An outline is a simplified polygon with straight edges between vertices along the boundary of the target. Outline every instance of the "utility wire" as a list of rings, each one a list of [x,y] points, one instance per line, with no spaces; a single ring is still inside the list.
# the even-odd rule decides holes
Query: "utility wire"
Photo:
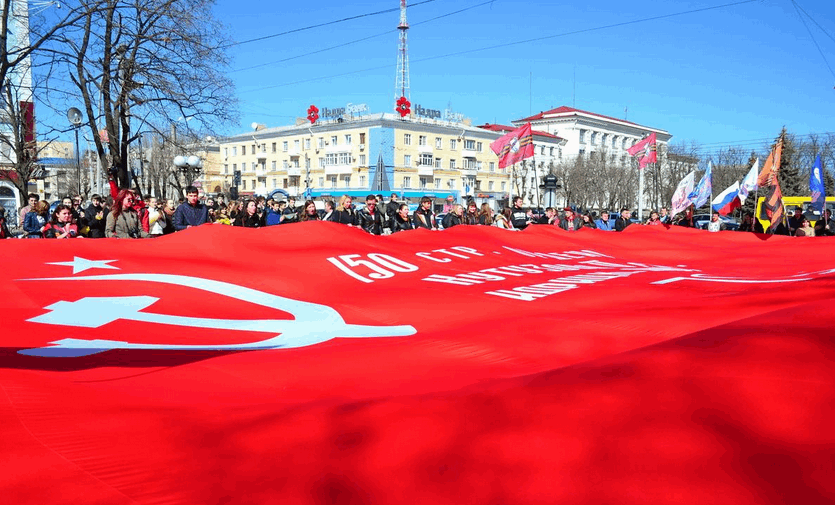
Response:
[[[220,46],[221,49],[269,39],[300,32],[332,25],[361,18],[374,16],[387,13],[400,11],[400,7],[369,13],[361,14],[340,19],[294,29],[278,33],[255,38],[241,41],[234,42]],[[413,7],[436,1],[437,0],[424,0],[409,6]]]
[[[335,49],[337,49],[386,35],[389,35],[398,31],[398,29],[394,29],[357,39],[306,53],[252,66],[232,70],[229,72],[237,72],[255,69],[313,55]],[[417,26],[431,22],[470,10],[489,4],[493,3],[494,0],[490,0],[468,7],[444,14],[422,21],[409,25],[412,27]]]
[[[410,63],[417,63],[467,54],[491,50],[561,37],[604,30],[686,15],[751,3],[761,0],[743,0],[736,2],[667,14],[595,27],[511,42],[463,51],[413,60]],[[251,89],[240,93],[248,93],[328,79],[392,67],[392,65],[385,65],[333,75],[317,77],[291,82]]]
[[[800,5],[793,1],[794,6],[801,10],[807,17],[810,20],[828,37],[835,42],[835,38],[830,34],[811,16],[803,9]]]
[[[791,1],[800,19],[807,31],[814,44],[821,56],[825,64],[834,78],[835,78],[835,74],[820,46],[811,31],[804,17],[798,4],[793,0]],[[805,14],[805,11],[802,12]]]

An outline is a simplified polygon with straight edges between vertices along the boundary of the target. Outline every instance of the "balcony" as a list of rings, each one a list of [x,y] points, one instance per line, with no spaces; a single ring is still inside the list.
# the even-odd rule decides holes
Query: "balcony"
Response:
[[[418,145],[417,150],[420,153],[425,153],[432,154],[433,152],[433,147],[430,145]]]
[[[290,176],[301,176],[302,169],[299,167],[290,167],[286,169],[287,171],[287,175]]]
[[[330,166],[326,166],[324,170],[326,176],[335,175],[348,175],[352,174],[353,168],[349,165],[332,165]]]
[[[417,168],[417,174],[420,176],[425,176],[430,177],[434,176],[434,166],[426,166],[422,165]]]
[[[473,168],[466,168],[461,170],[461,175],[467,177],[476,177],[477,175],[477,169]]]

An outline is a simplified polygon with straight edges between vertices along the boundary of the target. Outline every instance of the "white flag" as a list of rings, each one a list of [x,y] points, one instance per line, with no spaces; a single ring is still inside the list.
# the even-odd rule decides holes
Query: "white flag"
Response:
[[[759,172],[759,159],[757,158],[754,164],[741,183],[738,193],[740,204],[743,205],[750,192],[758,190],[758,185],[757,181]]]
[[[679,183],[672,197],[671,216],[674,216],[685,209],[692,203],[688,197],[693,190],[695,182],[695,171],[691,171]]]

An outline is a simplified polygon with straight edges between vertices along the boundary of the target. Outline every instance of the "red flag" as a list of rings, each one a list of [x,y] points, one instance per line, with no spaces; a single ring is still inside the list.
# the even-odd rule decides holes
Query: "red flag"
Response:
[[[819,301],[835,299],[835,275],[820,259],[831,256],[833,245],[825,240],[798,245],[792,237],[708,233],[692,229],[632,226],[619,235],[585,229],[570,234],[550,225],[514,232],[483,226],[458,226],[440,233],[420,230],[379,237],[331,222],[310,222],[257,229],[206,225],[156,239],[7,240],[0,244],[0,284],[0,459],[3,463],[0,495],[7,504],[402,503],[435,504],[486,503],[712,503],[721,492],[722,503],[832,503],[835,493],[830,426],[835,425],[835,346],[831,331],[835,318]],[[640,310],[601,306],[600,300],[640,300]],[[275,250],[281,250],[281,268],[274,268]]]
[[[530,123],[526,123],[525,125],[501,137],[492,143],[490,147],[499,156],[499,168],[503,168],[516,163],[524,159],[534,156],[534,145],[533,141],[532,128]]]
[[[642,169],[648,164],[657,162],[657,152],[656,133],[652,133],[645,138],[631,147],[627,151],[630,156],[638,156],[639,168]]]

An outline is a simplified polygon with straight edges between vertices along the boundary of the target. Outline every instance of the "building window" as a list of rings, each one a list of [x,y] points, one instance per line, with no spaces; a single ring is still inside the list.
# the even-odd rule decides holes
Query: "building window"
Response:
[[[411,167],[411,155],[404,155],[404,166],[407,167]]]
[[[436,137],[435,140],[435,148],[438,149],[442,149],[442,138],[440,137]]]
[[[246,147],[247,146],[243,145],[241,147],[241,152],[242,156],[245,156],[246,154]]]
[[[320,188],[324,188],[324,177],[319,177],[318,180],[318,185]]]
[[[360,154],[359,157],[359,165],[362,166],[366,166],[367,159],[365,154]]]
[[[404,145],[411,145],[411,134],[404,134]]]
[[[489,162],[489,172],[495,172],[495,162]]]
[[[476,151],[478,152],[482,152],[483,148],[483,143],[481,142],[477,142],[476,145]]]
[[[585,144],[586,142],[586,130],[582,129],[580,129],[579,132],[579,143],[581,144]]]
[[[229,173],[228,168],[228,164],[224,164],[224,174],[228,174]]]
[[[554,155],[554,147],[550,147],[549,150],[549,155],[553,157]]]
[[[286,178],[282,179],[282,185],[284,189],[287,189],[288,187],[288,180],[289,179]]]
[[[501,182],[501,191],[504,192],[506,191],[506,182],[502,181],[504,182]]]
[[[237,171],[237,164],[232,164],[232,168],[233,172]]]
[[[344,175],[343,178],[343,183],[345,188],[346,188],[350,187],[350,182],[351,176],[349,175]]]
[[[580,150],[579,148],[579,155],[582,156],[584,155],[586,151],[585,148],[581,148]]]
[[[425,166],[432,167],[434,164],[433,159],[433,155],[431,154],[421,154],[419,158],[419,162],[421,166]]]
[[[592,132],[591,135],[591,145],[597,145],[597,132]]]
[[[288,152],[289,150],[289,145],[288,141],[283,141],[282,144],[282,148],[283,152]]]
[[[282,166],[285,170],[289,168],[289,161],[287,160],[283,160]]]
[[[361,133],[360,132],[359,137],[360,144],[365,144],[365,133]]]
[[[233,146],[232,149],[232,154],[233,156],[237,156],[237,146]]]
[[[435,165],[434,165],[436,169],[441,169],[442,167],[442,159],[436,157],[434,161]]]
[[[419,138],[419,146],[426,146],[427,144],[427,136],[423,135],[420,135]]]
[[[434,181],[434,188],[436,189],[440,189],[441,187],[441,179],[439,178],[435,178]]]
[[[336,188],[337,186],[337,177],[335,176],[331,176],[330,179],[330,187],[332,188]]]
[[[475,183],[475,190],[477,191],[481,191],[481,180],[476,180]]]
[[[272,142],[271,147],[271,151],[272,153],[276,153],[277,151],[277,144],[276,142]]]
[[[494,181],[489,181],[488,184],[488,191],[493,191],[494,189]]]
[[[456,183],[455,179],[451,179],[448,181],[449,189],[450,189],[454,190],[456,187]]]
[[[344,139],[345,137],[345,144],[348,145],[352,145],[352,138],[351,134],[345,134]]]
[[[256,162],[251,162],[251,169],[253,172],[256,171]]]
[[[456,167],[456,160],[454,159],[450,159],[449,168],[451,169],[455,169]]]
[[[541,154],[543,157],[546,153],[546,149],[545,146],[541,146]]]
[[[276,178],[272,178],[272,187],[273,189],[277,188],[277,180]]]
[[[339,153],[338,157],[338,161],[339,165],[350,165],[352,160],[351,154],[347,152],[342,152],[344,153]]]
[[[411,188],[411,179],[409,176],[405,176],[403,179],[403,184],[404,188]]]
[[[306,150],[310,150],[311,146],[311,142],[309,137],[307,138],[305,138],[304,145],[304,149]]]
[[[456,150],[457,148],[457,140],[455,139],[450,139],[450,149],[452,150]]]
[[[331,136],[330,144],[333,146],[337,146],[338,144],[338,138],[335,134],[334,136]]]
[[[464,149],[467,150],[475,150],[475,142],[474,140],[466,139],[464,142]]]
[[[271,160],[271,170],[275,171],[277,168],[277,163],[274,159],[272,162]]]
[[[481,161],[476,161],[476,166],[477,170],[482,171],[483,169],[483,165]]]
[[[247,188],[247,182],[244,178],[242,181],[241,179],[242,190],[246,190]]]
[[[617,136],[613,136],[612,139],[611,143],[611,147],[612,149],[616,149],[617,147]]]
[[[299,152],[300,150],[300,141],[301,140],[298,139],[294,140],[294,150],[295,152]]]
[[[623,138],[622,141],[622,149],[626,150],[627,148],[627,138]]]
[[[224,147],[224,158],[228,158],[228,147]]]
[[[360,175],[359,178],[359,184],[361,188],[364,188],[366,185],[366,176],[362,175]]]
[[[321,157],[317,159],[319,159],[319,168],[324,169],[326,166],[326,162],[325,158]]]
[[[427,189],[430,179],[426,177],[420,177],[419,180],[419,185],[420,189]]]
[[[325,148],[324,147],[324,139],[323,137],[319,137],[317,141],[317,145],[319,149]]]

